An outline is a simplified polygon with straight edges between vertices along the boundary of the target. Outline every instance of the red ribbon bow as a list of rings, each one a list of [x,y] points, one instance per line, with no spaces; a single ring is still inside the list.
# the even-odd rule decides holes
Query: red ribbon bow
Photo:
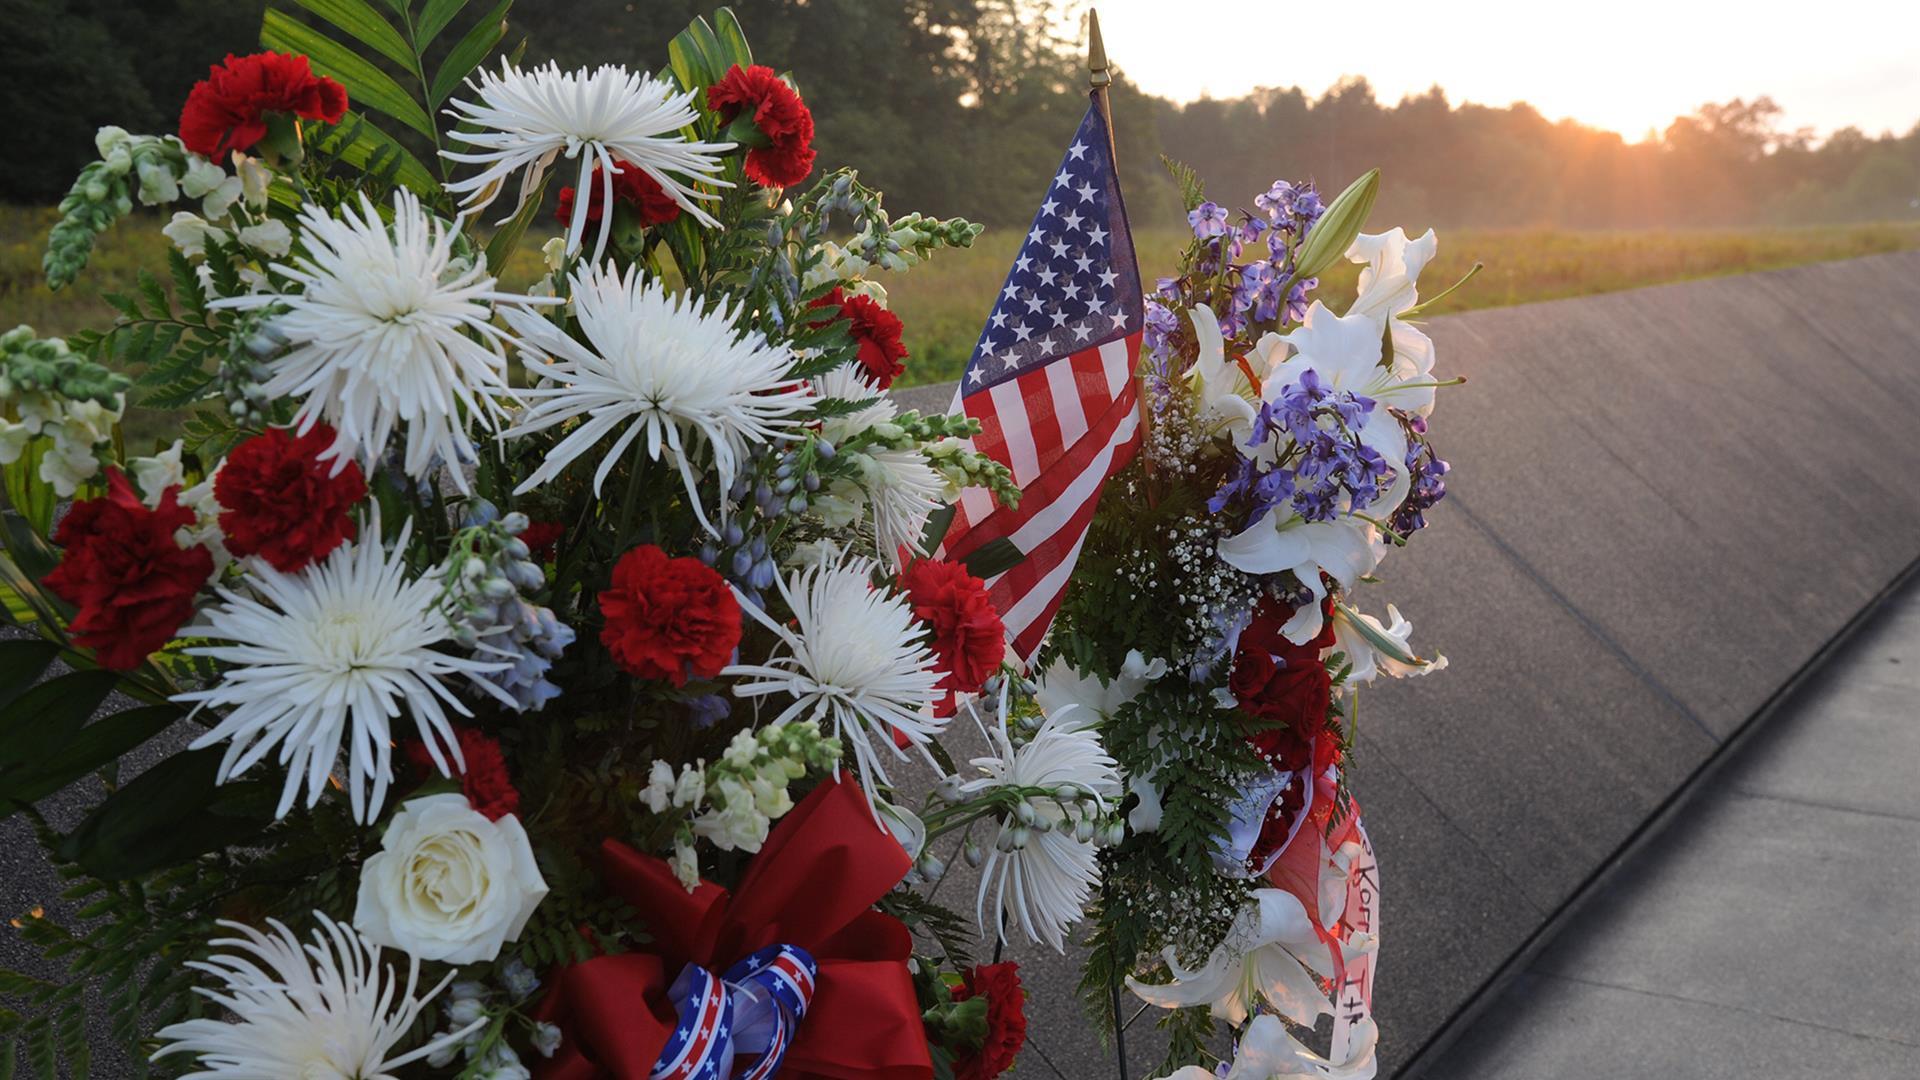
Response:
[[[705,880],[689,895],[666,861],[610,839],[603,843],[605,881],[640,914],[654,952],[600,957],[558,971],[537,1017],[560,1026],[563,1036],[559,1052],[535,1070],[542,1080],[647,1080],[677,1021],[667,989],[686,963],[721,972],[758,949],[783,942],[804,948],[818,963],[817,989],[779,1075],[785,1080],[930,1080],[932,1071],[921,1014],[907,966],[912,935],[901,921],[871,908],[911,869],[911,859],[890,832],[877,827],[859,786],[845,775],[820,785],[778,823],[733,894]]]

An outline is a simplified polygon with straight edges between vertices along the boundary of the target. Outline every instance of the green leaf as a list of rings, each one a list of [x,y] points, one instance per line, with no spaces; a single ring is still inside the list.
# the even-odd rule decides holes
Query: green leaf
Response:
[[[751,50],[738,20],[730,7],[721,7],[714,13],[714,28],[725,57],[732,64],[737,64],[743,68],[753,65]]]
[[[544,176],[540,188],[531,194],[519,211],[489,239],[485,251],[486,265],[489,272],[498,275],[507,263],[542,204],[546,181]]]
[[[104,717],[66,738],[47,755],[12,766],[0,765],[0,813],[6,813],[57,792],[74,781],[110,763],[168,727],[182,715],[179,708],[170,704],[133,708]]]
[[[76,735],[96,709],[117,686],[121,677],[112,671],[88,670],[60,676],[28,687],[0,712],[0,769],[33,763],[52,755]]]
[[[425,110],[389,76],[333,39],[302,24],[283,12],[270,8],[265,12],[260,41],[267,48],[307,55],[315,72],[338,79],[347,89],[350,101],[393,117],[430,139],[435,137],[435,130]]]
[[[295,0],[299,5],[405,68],[411,69],[416,61],[413,51],[392,24],[361,0]]]
[[[989,541],[960,559],[970,574],[981,579],[990,579],[1012,568],[1024,560],[1026,555],[1004,536]]]
[[[948,532],[956,512],[954,506],[942,505],[930,513],[926,522],[921,540],[921,549],[930,552],[936,551]]]
[[[9,512],[0,517],[0,537],[13,563],[28,579],[30,585],[37,582],[55,568],[60,558],[59,552],[41,534],[34,532],[21,514]]]
[[[121,880],[142,875],[251,838],[271,823],[277,792],[273,785],[257,780],[218,785],[215,781],[223,752],[219,747],[176,754],[141,774],[97,807],[59,846],[57,854],[103,880]]]
[[[727,54],[705,19],[697,16],[687,28],[673,38],[668,47],[669,65],[682,90],[690,90],[708,86],[717,81],[728,65],[722,62]]]
[[[38,621],[39,615],[33,606],[10,585],[0,579],[0,612],[8,623],[17,626],[27,626]]]
[[[445,27],[453,21],[470,0],[428,0],[421,12],[420,17],[415,27],[415,42],[420,53],[424,55],[429,45]],[[405,0],[390,0],[390,2],[405,2]]]
[[[34,685],[60,651],[59,646],[50,641],[32,640],[9,640],[0,643],[0,711],[4,709]]]
[[[363,116],[351,112],[343,116],[341,123],[328,130],[316,143],[325,153],[333,154],[354,167],[367,169],[376,152],[384,151],[396,155],[399,163],[395,179],[422,196],[438,194],[439,185],[423,164],[409,151]]]
[[[4,467],[4,487],[9,504],[39,536],[45,536],[51,528],[54,511],[58,500],[51,486],[41,477],[40,466],[47,451],[51,446],[51,439],[36,436],[29,441],[15,461]]]
[[[429,104],[437,108],[485,58],[498,44],[507,32],[506,16],[514,0],[502,0],[494,9],[481,19],[451,50],[434,76],[429,94]]]

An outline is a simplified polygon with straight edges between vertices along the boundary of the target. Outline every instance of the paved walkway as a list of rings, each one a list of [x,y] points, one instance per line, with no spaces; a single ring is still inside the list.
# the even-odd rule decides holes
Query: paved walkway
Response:
[[[1920,1078],[1920,581],[1908,585],[1753,737],[1673,822],[1635,855],[1511,985],[1420,1080],[1605,1080],[1634,1076],[1786,1080]]]

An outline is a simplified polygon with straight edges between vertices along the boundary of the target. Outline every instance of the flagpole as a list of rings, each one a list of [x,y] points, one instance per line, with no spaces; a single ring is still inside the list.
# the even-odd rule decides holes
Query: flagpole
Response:
[[[1092,96],[1101,113],[1109,146],[1109,159],[1113,164],[1117,180],[1118,162],[1115,144],[1109,92],[1112,81],[1109,63],[1104,46],[1097,9],[1089,9],[1088,52],[1089,83]],[[1124,1036],[1124,1023],[1121,1013],[1120,983],[1117,977],[1110,986],[1111,1012],[1119,1080],[1128,1080],[1128,1065]],[[1136,399],[1144,435],[1150,433],[1150,415],[1143,387],[1136,386]],[[1103,900],[1111,902],[1111,891],[1103,880]],[[1145,467],[1151,472],[1150,460]]]
[[[1112,81],[1110,66],[1104,45],[1097,9],[1089,9],[1088,65],[1090,90],[1095,103],[1101,112],[1109,145],[1109,160],[1113,163],[1117,182],[1118,162],[1109,92]],[[1145,385],[1136,385],[1136,403],[1143,440],[1150,439],[1152,432],[1152,417]],[[1155,473],[1151,457],[1143,454],[1142,459],[1143,468],[1149,478]],[[1149,505],[1155,500],[1150,487],[1148,493]],[[1121,1078],[1125,1080],[1126,1076],[1123,1060]]]

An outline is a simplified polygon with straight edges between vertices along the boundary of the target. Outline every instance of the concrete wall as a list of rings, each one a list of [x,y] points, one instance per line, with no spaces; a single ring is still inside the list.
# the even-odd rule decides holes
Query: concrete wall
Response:
[[[1906,253],[1438,318],[1430,324],[1443,375],[1466,374],[1469,385],[1443,392],[1432,434],[1456,469],[1431,527],[1381,567],[1385,583],[1367,590],[1370,608],[1392,601],[1415,623],[1415,644],[1450,656],[1449,671],[1363,694],[1354,783],[1384,871],[1383,953],[1377,993],[1385,1077],[1404,1064],[1738,726],[1920,552],[1920,253]]]

